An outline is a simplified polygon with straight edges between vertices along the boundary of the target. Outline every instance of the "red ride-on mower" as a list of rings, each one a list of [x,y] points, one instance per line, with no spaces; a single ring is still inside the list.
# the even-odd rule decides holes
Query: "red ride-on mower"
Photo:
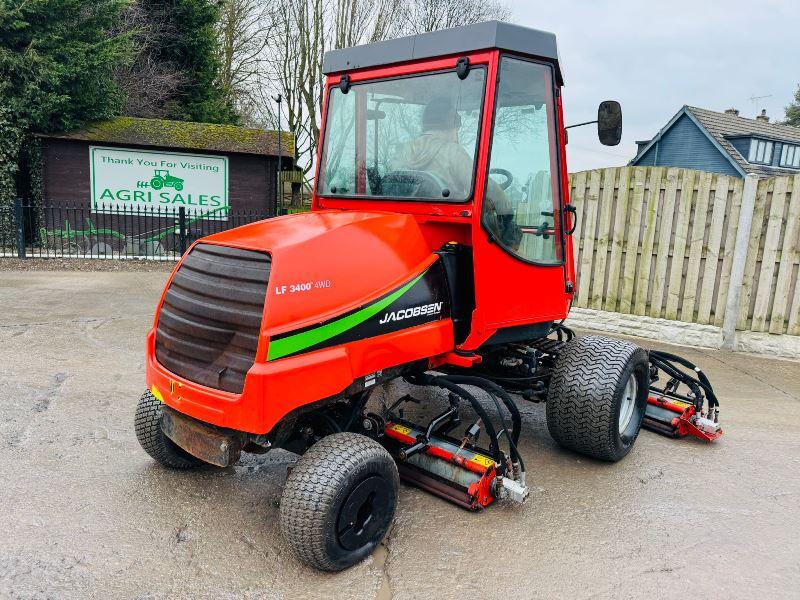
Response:
[[[386,534],[396,507],[399,477],[473,511],[499,500],[522,502],[528,495],[525,464],[519,450],[521,420],[516,401],[545,401],[548,430],[561,446],[600,460],[619,461],[631,450],[643,423],[669,435],[719,436],[717,402],[707,378],[681,358],[644,350],[629,342],[597,336],[576,337],[563,325],[576,289],[572,236],[578,215],[569,201],[561,91],[563,82],[554,35],[493,21],[476,25],[331,52],[325,56],[325,106],[312,212],[271,219],[207,237],[193,244],[172,273],[147,340],[147,387],[136,411],[136,434],[143,448],[160,463],[179,469],[208,463],[223,467],[236,463],[241,453],[283,448],[302,455],[286,481],[280,508],[281,529],[302,560],[326,571],[346,568],[369,554]],[[441,389],[442,407],[422,406],[433,418],[420,423],[406,415],[409,405],[427,403],[410,394],[394,399],[386,411],[372,412],[367,404],[372,391],[399,377],[415,388]],[[619,104],[604,101],[597,116],[601,142],[616,145],[622,133]]]

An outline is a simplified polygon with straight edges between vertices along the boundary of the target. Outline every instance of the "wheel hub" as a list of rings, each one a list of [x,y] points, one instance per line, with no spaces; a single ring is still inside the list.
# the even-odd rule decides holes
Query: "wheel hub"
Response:
[[[385,527],[388,516],[386,508],[389,504],[388,487],[385,481],[379,476],[373,475],[364,480],[352,489],[342,506],[337,521],[337,533],[340,545],[348,550],[356,550],[368,543],[377,535],[382,535]]]
[[[621,435],[628,426],[634,413],[638,391],[638,385],[634,373],[630,373],[623,392],[619,416],[619,431]]]

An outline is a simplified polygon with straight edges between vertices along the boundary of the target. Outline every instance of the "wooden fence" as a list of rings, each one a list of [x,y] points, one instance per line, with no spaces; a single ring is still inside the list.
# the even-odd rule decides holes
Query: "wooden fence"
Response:
[[[666,167],[621,167],[575,173],[570,176],[571,202],[577,206],[578,226],[574,235],[578,281],[577,307],[724,326],[726,306],[739,307],[735,325],[738,330],[800,335],[800,175],[752,181],[705,172]],[[750,226],[749,237],[741,240],[737,251],[737,231]],[[737,261],[743,262],[744,275],[741,268],[733,268]]]

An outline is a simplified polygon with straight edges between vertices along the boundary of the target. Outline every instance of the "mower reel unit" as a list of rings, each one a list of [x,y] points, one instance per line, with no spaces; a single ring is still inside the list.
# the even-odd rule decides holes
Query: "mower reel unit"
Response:
[[[653,431],[672,437],[683,437],[690,435],[704,441],[713,441],[723,434],[719,421],[719,404],[708,379],[698,367],[682,357],[664,352],[659,352],[650,350],[651,372],[651,386],[643,426]],[[667,376],[669,381],[660,387],[656,384],[662,375]],[[704,406],[707,397],[707,411]]]
[[[602,336],[577,336],[563,325],[576,292],[572,235],[579,213],[569,201],[562,102],[563,79],[554,35],[494,21],[329,53],[325,57],[326,88],[312,211],[261,221],[199,239],[184,254],[165,286],[147,342],[146,389],[137,406],[134,429],[141,445],[159,464],[178,469],[235,464],[242,452],[264,453],[278,447],[301,455],[286,481],[280,506],[281,531],[302,561],[322,570],[341,570],[368,556],[385,536],[394,518],[400,478],[467,509],[480,510],[499,500],[522,503],[529,495],[525,463],[519,450],[522,421],[517,402],[546,402],[547,431],[562,447],[600,460],[619,461],[632,449],[642,425],[674,437],[690,435],[710,441],[720,436],[717,399],[706,376],[685,359]],[[615,101],[601,102],[597,122],[601,143],[615,145],[621,136],[621,111]],[[370,399],[378,388],[383,404]]]

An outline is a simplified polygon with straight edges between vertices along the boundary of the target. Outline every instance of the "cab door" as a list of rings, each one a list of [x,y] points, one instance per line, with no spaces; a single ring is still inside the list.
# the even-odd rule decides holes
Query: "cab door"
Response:
[[[473,224],[473,254],[475,274],[476,306],[471,334],[461,348],[472,349],[486,342],[535,338],[546,325],[535,325],[565,318],[571,297],[567,284],[565,266],[565,241],[562,226],[562,206],[554,78],[553,68],[549,64],[502,54],[499,60],[499,76],[496,83],[492,128],[488,146],[488,165],[479,217]]]

